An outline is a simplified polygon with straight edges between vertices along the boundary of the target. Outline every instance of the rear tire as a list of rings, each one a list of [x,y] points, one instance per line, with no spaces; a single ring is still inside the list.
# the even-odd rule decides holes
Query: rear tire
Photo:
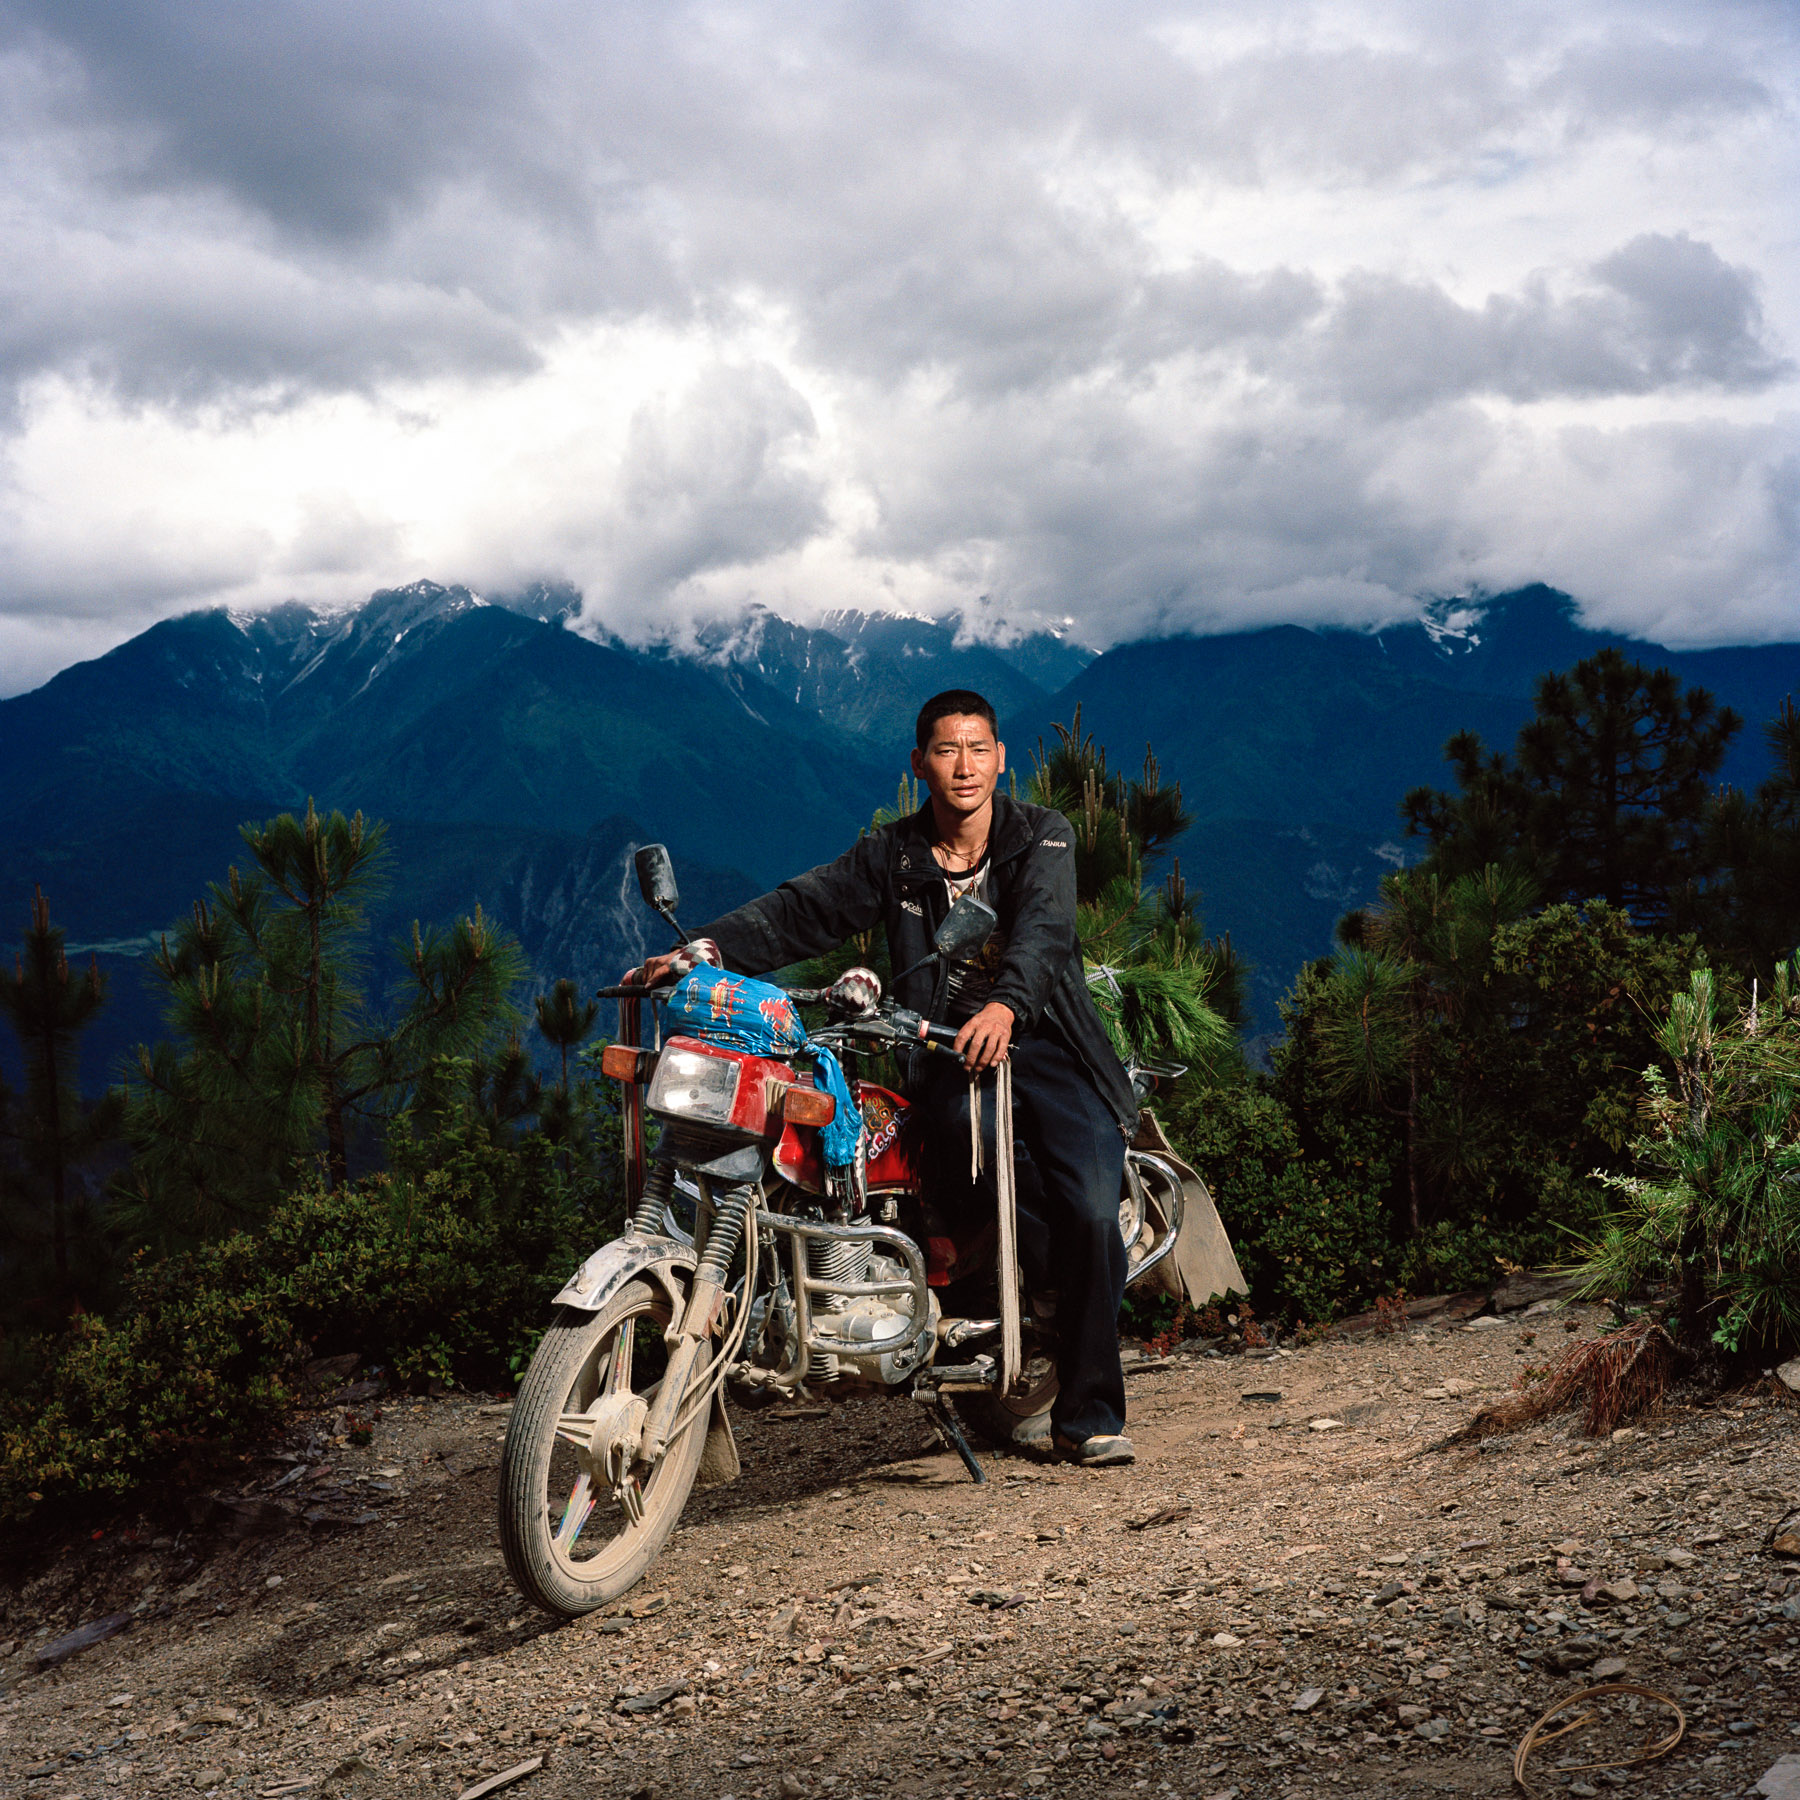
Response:
[[[991,1444],[1023,1450],[1049,1449],[1049,1415],[1060,1387],[1053,1357],[1045,1347],[1039,1346],[1026,1356],[1023,1371],[1027,1391],[1016,1395],[985,1394],[961,1396],[961,1411],[968,1424]]]
[[[664,1545],[693,1486],[706,1437],[709,1409],[703,1409],[672,1442],[640,1488],[642,1515],[633,1520],[608,1487],[595,1484],[575,1449],[557,1434],[558,1420],[565,1414],[591,1413],[607,1394],[627,1390],[653,1402],[667,1360],[661,1337],[673,1314],[668,1296],[658,1284],[635,1279],[622,1285],[596,1313],[561,1308],[538,1346],[518,1394],[504,1446],[500,1474],[500,1536],[507,1569],[522,1592],[544,1610],[567,1619],[582,1616],[619,1598],[642,1578]],[[690,1388],[703,1383],[713,1355],[708,1343],[693,1363]]]

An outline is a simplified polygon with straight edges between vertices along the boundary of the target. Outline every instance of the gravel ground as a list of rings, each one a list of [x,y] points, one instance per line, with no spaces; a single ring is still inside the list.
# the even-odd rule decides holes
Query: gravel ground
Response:
[[[1634,1680],[1679,1700],[1690,1723],[1674,1755],[1631,1771],[1537,1776],[1542,1793],[1743,1796],[1784,1753],[1800,1756],[1800,1567],[1763,1547],[1771,1525],[1800,1501],[1800,1410],[1778,1385],[1668,1409],[1639,1432],[1594,1444],[1564,1421],[1471,1447],[1441,1447],[1477,1404],[1600,1317],[1571,1308],[1249,1356],[1183,1355],[1131,1371],[1135,1468],[1094,1473],[988,1456],[989,1485],[973,1486],[910,1401],[850,1399],[821,1417],[738,1416],[745,1479],[697,1497],[651,1579],[607,1618],[559,1626],[524,1608],[504,1577],[491,1520],[502,1407],[471,1398],[380,1401],[369,1446],[344,1443],[345,1408],[313,1414],[281,1461],[246,1466],[243,1504],[173,1538],[120,1530],[67,1549],[0,1592],[0,1794],[54,1800],[157,1793],[445,1795],[541,1754],[543,1766],[503,1791],[534,1800],[791,1800],[795,1796],[1386,1796],[1506,1794],[1514,1745],[1541,1708],[1594,1679]],[[37,1651],[68,1628],[121,1611],[130,1628],[52,1669],[37,1670]],[[1532,1765],[1587,1759],[1605,1747],[1595,1727]],[[1648,1704],[1610,1742],[1658,1736],[1663,1714]]]

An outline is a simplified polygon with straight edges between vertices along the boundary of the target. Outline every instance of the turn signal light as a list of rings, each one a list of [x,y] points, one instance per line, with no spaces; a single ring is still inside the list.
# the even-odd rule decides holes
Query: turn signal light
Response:
[[[601,1062],[602,1072],[607,1077],[631,1084],[640,1084],[647,1080],[654,1067],[656,1059],[654,1054],[626,1044],[615,1043],[607,1045],[603,1051]]]
[[[798,1125],[823,1126],[831,1122],[835,1115],[836,1102],[831,1095],[811,1088],[794,1085],[785,1089],[782,1105],[782,1117],[786,1123]]]

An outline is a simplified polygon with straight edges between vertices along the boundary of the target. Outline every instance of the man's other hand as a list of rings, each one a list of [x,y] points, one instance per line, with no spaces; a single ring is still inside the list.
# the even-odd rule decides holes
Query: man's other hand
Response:
[[[971,1073],[980,1073],[1004,1060],[1009,1050],[1015,1018],[1012,1010],[999,1002],[990,1002],[968,1020],[958,1032],[954,1047]]]

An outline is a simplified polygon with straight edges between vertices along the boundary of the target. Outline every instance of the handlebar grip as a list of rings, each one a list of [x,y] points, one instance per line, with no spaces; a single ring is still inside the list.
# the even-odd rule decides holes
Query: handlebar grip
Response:
[[[957,1034],[957,1028],[935,1023],[910,1010],[896,1008],[892,1016],[892,1022],[897,1036],[904,1041],[915,1041],[930,1048],[953,1050]]]

